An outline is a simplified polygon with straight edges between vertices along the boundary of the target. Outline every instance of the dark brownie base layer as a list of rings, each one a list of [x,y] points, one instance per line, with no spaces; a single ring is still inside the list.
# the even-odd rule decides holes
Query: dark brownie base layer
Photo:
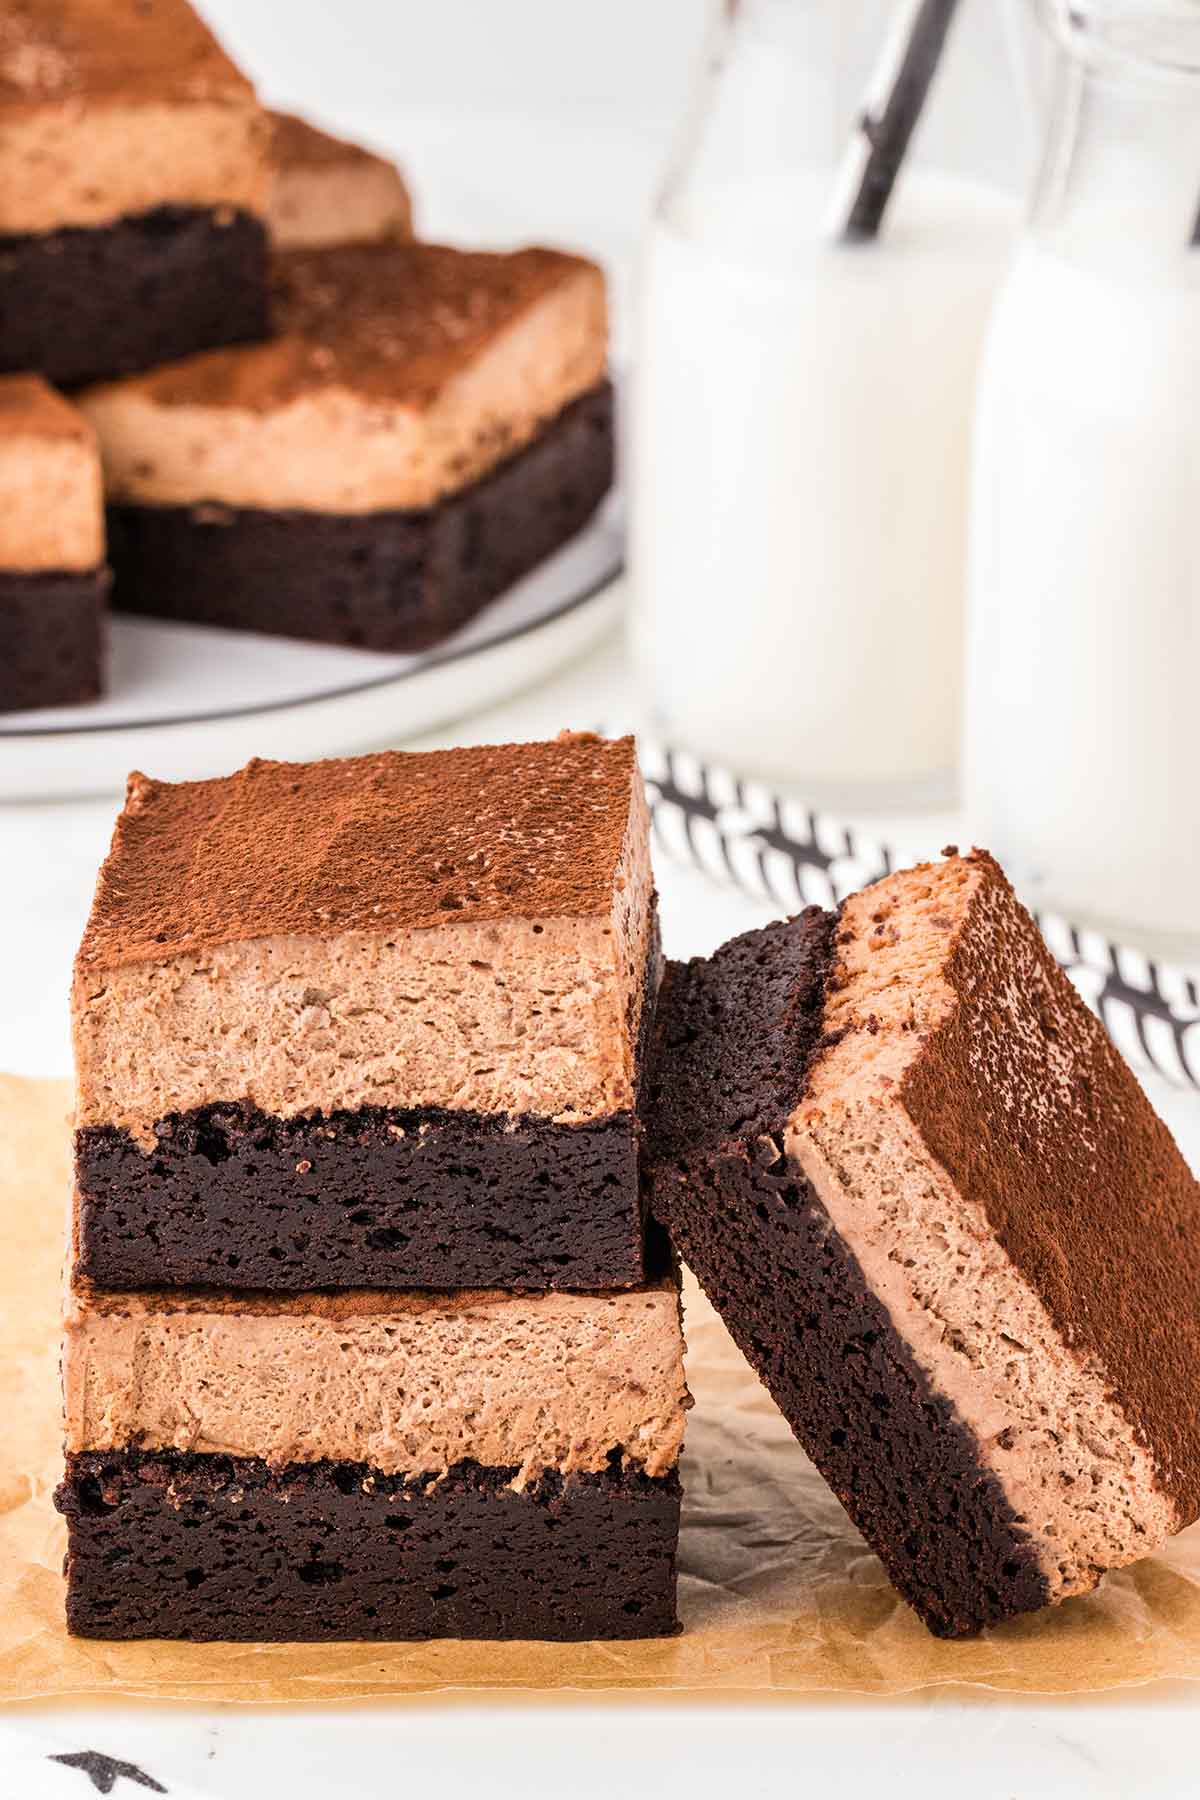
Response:
[[[78,1273],[105,1288],[212,1286],[280,1291],[353,1286],[440,1289],[474,1287],[599,1289],[633,1286],[645,1279],[636,1118],[626,1112],[590,1126],[442,1111],[377,1108],[285,1121],[236,1103],[207,1107],[162,1121],[157,1151],[146,1154],[123,1132],[100,1126],[76,1134]]]
[[[364,1465],[308,1464],[273,1473],[257,1459],[125,1451],[72,1456],[55,1503],[68,1520],[67,1617],[70,1631],[90,1637],[250,1641],[466,1638],[574,1640],[663,1636],[678,1630],[675,1601],[680,1491],[677,1475],[658,1480],[615,1467],[597,1476],[546,1477],[519,1494],[509,1487],[514,1471],[459,1464],[438,1484],[383,1476]]]
[[[533,443],[489,475],[426,512],[383,511],[359,515],[241,509],[205,504],[184,507],[112,506],[109,511],[109,553],[116,577],[114,604],[123,610],[395,653],[420,651],[447,637],[584,527],[611,486],[613,467],[613,399],[606,383],[568,406]]]
[[[110,577],[105,569],[86,572],[0,572],[0,712],[71,704],[96,699],[102,690],[106,611]]]
[[[269,328],[267,238],[261,221],[245,213],[165,206],[97,228],[68,228],[44,234],[0,236],[0,371],[36,370],[61,386],[72,387],[140,371],[198,351],[266,336]]]
[[[937,1636],[958,1637],[1046,1603],[1049,1593],[1032,1548],[999,1483],[980,1462],[976,1439],[930,1383],[808,1183],[783,1152],[782,1124],[802,1091],[808,1064],[818,1043],[835,918],[812,909],[801,925],[774,926],[733,941],[708,962],[669,965],[658,1010],[648,1118],[653,1209],[805,1448],[885,1567],[895,1586]]]

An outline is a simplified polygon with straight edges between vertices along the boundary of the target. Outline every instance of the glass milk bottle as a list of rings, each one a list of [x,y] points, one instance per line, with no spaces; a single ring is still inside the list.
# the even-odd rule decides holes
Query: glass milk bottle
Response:
[[[857,0],[742,0],[730,6],[684,146],[661,197],[641,265],[629,442],[633,661],[660,732],[741,772],[793,783],[814,799],[870,802],[939,795],[955,762],[958,742],[969,413],[986,315],[1015,234],[1016,207],[995,188],[907,159],[877,235],[847,230],[859,169],[844,154],[863,93],[838,79],[847,27],[865,15]],[[899,5],[890,18],[926,30],[938,7]],[[916,40],[916,75],[930,83],[940,44]],[[902,137],[916,119],[892,117]]]
[[[967,827],[1005,861],[1029,896],[1085,921],[1118,927],[1167,952],[1200,941],[1200,247],[1200,5],[1193,0],[1124,0],[1124,4],[1073,3],[1044,10],[1056,44],[1056,89],[1029,228],[997,304],[982,368],[974,453],[964,767]]]

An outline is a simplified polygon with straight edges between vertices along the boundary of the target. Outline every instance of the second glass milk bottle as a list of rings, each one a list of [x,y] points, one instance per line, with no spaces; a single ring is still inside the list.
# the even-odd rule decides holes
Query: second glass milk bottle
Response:
[[[983,362],[974,455],[964,769],[967,827],[1001,857],[1032,900],[1142,938],[1150,948],[1187,955],[1200,939],[1200,247],[1200,4],[1187,0],[1075,0],[1040,9],[1053,35],[1057,72],[1044,157],[1026,237],[998,300]]]

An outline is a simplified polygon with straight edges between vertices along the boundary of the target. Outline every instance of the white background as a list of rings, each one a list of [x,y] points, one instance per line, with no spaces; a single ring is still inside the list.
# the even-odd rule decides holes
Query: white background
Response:
[[[393,117],[399,130],[406,110],[490,108],[600,115],[670,123],[680,115],[713,9],[711,0],[393,0],[207,0],[204,12],[274,101],[321,106],[335,116]],[[998,180],[1021,181],[1026,145],[1013,143],[1014,93],[1007,61],[1010,20],[1023,24],[1027,0],[962,0],[927,129],[930,149],[962,151]],[[861,82],[888,13],[888,0],[816,0],[841,11],[848,78]],[[815,0],[790,0],[798,8]]]

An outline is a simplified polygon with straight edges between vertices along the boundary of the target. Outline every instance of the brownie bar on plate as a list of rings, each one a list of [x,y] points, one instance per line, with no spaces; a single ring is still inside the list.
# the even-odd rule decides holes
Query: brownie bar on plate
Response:
[[[594,264],[539,248],[506,255],[465,252],[428,244],[368,244],[282,254],[275,268],[275,341],[211,354],[91,391],[83,398],[104,452],[117,608],[391,652],[419,651],[445,638],[584,527],[612,484],[612,394],[606,378],[607,324],[603,277]]]
[[[77,385],[140,369],[207,348],[262,336],[267,328],[267,238],[261,214],[266,195],[268,126],[253,91],[185,0],[23,0],[0,15],[0,370],[37,370],[61,385]]]
[[[847,901],[836,916],[817,911],[734,940],[709,959],[669,967],[658,1013],[651,1113],[652,1205],[802,1442],[906,1598],[935,1633],[951,1637],[1092,1588],[1105,1572],[1147,1555],[1200,1514],[1200,1187],[1110,1040],[1059,969],[995,862],[980,852],[893,875]]]

